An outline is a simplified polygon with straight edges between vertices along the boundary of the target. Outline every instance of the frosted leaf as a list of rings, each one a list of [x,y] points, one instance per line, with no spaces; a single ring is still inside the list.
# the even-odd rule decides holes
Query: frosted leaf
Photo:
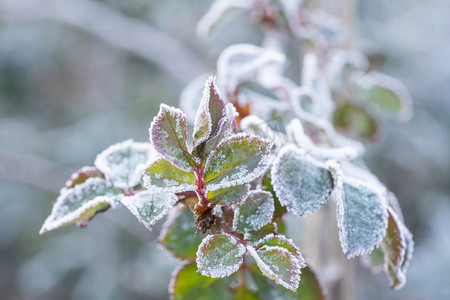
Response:
[[[235,119],[238,115],[234,106],[229,102],[225,107],[224,112],[224,116],[220,120],[216,132],[206,141],[206,145],[204,151],[205,157],[211,153],[218,145],[222,140],[232,135],[235,128]]]
[[[71,177],[65,184],[65,188],[68,189],[72,188],[76,185],[83,183],[88,179],[94,177],[104,178],[104,174],[97,169],[97,168],[90,166],[85,166],[77,171],[71,175]]]
[[[240,202],[246,197],[248,193],[250,188],[250,184],[242,184],[244,185],[234,186],[213,191],[208,191],[207,195],[207,199],[212,203],[223,205],[229,205]]]
[[[195,79],[184,88],[180,95],[179,104],[182,111],[186,114],[187,122],[193,124],[195,120],[196,114],[200,104],[202,98],[205,82],[210,77],[209,73],[204,73]]]
[[[341,244],[344,254],[349,258],[370,253],[377,245],[379,245],[385,234],[387,226],[387,214],[384,200],[379,190],[374,186],[352,179],[344,177],[343,182],[343,195],[340,197],[336,197],[337,205],[337,217]]]
[[[381,244],[381,248],[384,254],[384,266],[390,280],[391,288],[396,289],[402,288],[406,282],[406,270],[412,255],[413,247],[413,242],[411,233],[407,229],[392,209],[388,207],[388,225],[386,234]]]
[[[173,206],[178,200],[177,196],[175,194],[167,193],[153,193],[149,191],[139,191],[135,195],[122,198],[121,202],[129,209],[131,213],[135,215],[139,221],[149,230],[151,230],[153,225],[159,220],[166,215]]]
[[[386,115],[396,117],[404,121],[408,120],[412,114],[412,99],[406,87],[398,80],[387,75],[375,72],[373,72],[359,78],[354,78],[362,98],[375,108]]]
[[[164,159],[158,159],[145,169],[143,178],[145,187],[153,192],[171,192],[175,193],[177,192],[192,191],[196,190],[196,178],[194,173],[184,171],[179,169],[170,162]]]
[[[317,96],[317,101],[313,107],[312,112],[316,115],[324,118],[329,120],[331,117],[334,110],[334,103],[331,98],[330,91],[326,81],[323,75],[319,70],[317,64],[317,58],[313,53],[309,53],[304,56],[303,62],[302,75],[302,86],[306,86],[310,88],[314,91]]]
[[[245,254],[246,250],[245,246],[237,241],[233,236],[226,234],[215,234],[206,236],[199,247],[197,253],[197,258],[196,260],[199,272],[203,275],[215,278],[220,278],[228,276],[237,271],[243,262],[243,255]]]
[[[293,142],[300,148],[305,150],[309,154],[319,159],[324,160],[333,159],[339,161],[347,161],[351,160],[355,158],[359,155],[358,151],[354,147],[348,146],[335,148],[331,148],[321,147],[314,144],[309,137],[305,133],[303,129],[303,125],[299,119],[295,118],[286,126],[286,132],[289,139]]]
[[[383,270],[384,264],[384,255],[383,251],[380,247],[376,247],[370,254],[363,256],[361,256],[361,261],[364,266],[368,268],[375,274]]]
[[[89,220],[99,212],[103,211],[111,207],[116,207],[119,201],[120,195],[119,197],[120,191],[108,185],[108,184],[104,179],[95,177],[87,179],[84,183],[76,185],[72,188],[68,189],[64,188],[61,191],[59,196],[53,206],[51,213],[44,223],[40,230],[40,234],[71,224],[79,222],[84,222]]]
[[[220,300],[234,300],[232,292],[229,288],[229,282],[228,278],[213,278],[201,275],[197,270],[197,267],[195,263],[190,263],[188,264],[183,264],[176,269],[173,274],[169,286],[169,292],[172,300],[209,300],[213,299]]]
[[[301,267],[297,258],[286,249],[278,246],[268,247],[270,246],[263,246],[257,250],[248,244],[247,249],[253,257],[262,273],[267,277],[286,288],[295,292],[297,289],[300,281]]]
[[[161,104],[159,113],[154,119],[150,128],[150,140],[156,151],[164,158],[172,163],[176,166],[186,171],[192,171],[196,163],[189,152],[186,143],[187,138],[186,131],[186,116],[181,110]]]
[[[228,138],[220,143],[215,150],[211,153],[206,162],[205,167],[204,180],[208,190],[214,190],[244,184],[262,175],[269,163],[269,155],[272,144],[270,141],[253,136],[247,136],[243,134],[238,134]]]
[[[272,179],[272,185],[281,204],[287,208],[287,210],[299,216],[303,216],[308,215],[318,210],[321,206],[327,202],[333,187],[332,179],[330,174],[323,164],[304,154],[304,152],[292,145],[288,145],[281,150],[273,165],[271,173]]]
[[[204,236],[196,234],[196,230],[193,225],[195,220],[192,212],[184,205],[178,205],[170,212],[167,220],[164,224],[163,228],[159,237],[159,243],[171,254],[177,258],[182,259],[195,260],[197,250]]]
[[[216,0],[212,5],[206,14],[202,17],[198,23],[197,28],[197,34],[201,37],[208,37],[217,25],[226,17],[243,9],[247,9],[251,8],[251,1],[233,0]]]
[[[98,155],[95,161],[95,165],[99,170],[105,174],[106,179],[112,183],[116,188],[125,189],[134,187],[141,182],[142,172],[145,167],[148,163],[156,158],[156,154],[149,143],[137,143],[132,140],[128,140],[123,142],[112,145]]]
[[[255,74],[260,71],[264,67],[272,65],[283,65],[287,59],[283,54],[274,51],[248,44],[235,44],[225,49],[219,57],[217,64],[218,82],[229,91],[234,91],[240,82],[251,80],[253,79]]]
[[[301,268],[305,267],[306,263],[298,248],[295,244],[292,239],[289,239],[282,235],[278,235],[270,234],[259,240],[256,244],[256,249],[258,249],[264,246],[270,247],[274,247],[276,246],[281,247],[287,250],[298,259],[300,267]]]
[[[235,211],[233,223],[233,228],[235,231],[244,232],[255,231],[261,228],[265,225],[269,223],[272,219],[274,211],[274,201],[270,193],[265,191],[257,190],[253,190],[248,194],[247,198],[238,205]]]
[[[195,150],[199,145],[217,132],[219,124],[219,122],[222,118],[224,113],[225,104],[221,98],[217,87],[215,83],[215,77],[211,76],[206,82],[202,98],[196,117],[194,126],[193,141],[193,146]]]
[[[343,133],[347,136],[351,138],[357,139],[376,140],[379,135],[379,128],[378,124],[376,120],[368,111],[365,107],[356,104],[351,102],[343,102],[335,109],[333,117],[333,125],[338,131]]]

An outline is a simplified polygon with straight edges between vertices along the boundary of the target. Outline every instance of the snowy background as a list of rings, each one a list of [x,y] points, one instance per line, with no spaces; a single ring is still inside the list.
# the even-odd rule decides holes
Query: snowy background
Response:
[[[97,153],[114,143],[130,138],[140,141],[148,141],[148,127],[162,102],[178,107],[178,97],[184,86],[202,72],[213,72],[218,54],[228,45],[240,42],[260,43],[260,33],[241,16],[221,28],[208,40],[199,40],[195,34],[196,23],[210,5],[210,1],[102,0],[67,0],[42,2],[35,0],[1,0],[0,5],[0,294],[2,299],[166,299],[169,278],[176,261],[155,246],[162,221],[150,233],[124,208],[101,215],[84,230],[71,226],[39,237],[38,230],[51,209],[51,203],[72,172],[82,166],[92,164]],[[415,235],[416,250],[408,272],[408,281],[403,290],[395,292],[388,289],[388,281],[384,274],[374,275],[362,267],[357,267],[358,299],[448,299],[450,295],[450,232],[448,224],[450,212],[450,2],[446,0],[381,0],[377,1],[361,1],[357,11],[359,44],[364,49],[383,54],[384,72],[400,78],[411,91],[414,101],[414,117],[407,123],[384,123],[385,143],[373,148],[366,157],[369,166],[398,197],[403,209],[407,225]]]

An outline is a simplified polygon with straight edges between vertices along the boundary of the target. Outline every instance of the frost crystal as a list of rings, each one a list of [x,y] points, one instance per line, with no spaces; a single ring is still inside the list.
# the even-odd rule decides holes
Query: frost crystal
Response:
[[[277,283],[295,292],[297,289],[300,281],[301,267],[297,258],[286,249],[278,246],[271,246],[273,247],[264,246],[257,250],[248,244],[247,249],[251,255],[252,255],[263,274]]]
[[[141,191],[132,196],[124,197],[121,201],[137,218],[147,229],[151,230],[152,226],[165,215],[166,215],[173,206],[177,201],[178,199],[175,194],[165,193],[164,194],[160,193],[159,194],[146,191]]]
[[[204,179],[207,185],[208,190],[214,190],[244,184],[262,175],[269,163],[269,155],[272,144],[270,141],[256,137],[243,134],[237,134],[221,142],[208,158],[205,165],[205,172]]]
[[[197,251],[197,258],[196,260],[199,272],[203,275],[215,278],[220,278],[228,276],[237,271],[243,262],[243,255],[245,254],[246,250],[245,246],[239,243],[233,236],[226,234],[218,234],[214,235],[210,235],[204,238]]]
[[[156,154],[149,143],[136,143],[132,140],[128,140],[111,146],[98,155],[95,161],[95,165],[100,171],[104,173],[107,180],[111,181],[114,186],[121,189],[132,188],[141,182],[142,172],[145,167],[148,163],[156,158]]]
[[[382,240],[387,228],[387,213],[383,198],[379,190],[374,186],[344,176],[343,181],[343,192],[342,197],[337,197],[337,217],[341,243],[344,254],[349,258],[370,253]]]
[[[116,207],[119,201],[120,196],[117,195],[121,192],[120,191],[111,187],[104,179],[94,177],[88,179],[83,183],[75,186],[69,189],[63,188],[58,198],[54,204],[51,213],[44,223],[40,231],[40,234],[53,230],[60,227],[82,221],[88,220],[93,217],[96,213],[104,210],[110,207]]]
[[[299,260],[299,264],[301,268],[306,267],[306,263],[298,248],[295,244],[292,239],[289,239],[282,235],[279,235],[269,234],[257,242],[256,243],[256,249],[261,248],[259,247],[266,246],[271,247],[278,246],[284,248],[290,252],[292,254]]]
[[[220,189],[213,191],[208,191],[207,196],[208,200],[212,203],[216,203],[222,205],[228,205],[240,202],[246,197],[248,193],[250,188],[250,184],[245,184],[243,185],[235,186],[227,188]]]
[[[275,208],[274,207],[274,201],[272,197],[271,193],[260,190],[254,190],[249,193],[246,199],[239,204],[235,212],[233,224],[233,229],[242,232],[255,231],[259,229],[270,222],[272,219]]]
[[[332,179],[328,171],[323,164],[313,159],[297,148],[291,145],[287,145],[281,150],[273,165],[271,173],[273,186],[280,203],[290,211],[298,216],[303,216],[308,215],[318,210],[321,206],[327,202],[333,187]]]

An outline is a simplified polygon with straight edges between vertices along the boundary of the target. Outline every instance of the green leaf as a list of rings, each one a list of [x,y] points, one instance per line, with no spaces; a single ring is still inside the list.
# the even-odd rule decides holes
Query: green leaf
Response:
[[[112,145],[98,155],[95,161],[95,165],[116,188],[124,189],[131,188],[139,184],[142,178],[142,171],[148,163],[151,160],[156,158],[156,154],[149,143],[136,143],[132,140],[128,140],[123,142]]]
[[[80,169],[71,175],[71,178],[66,182],[65,187],[67,189],[73,188],[75,186],[84,183],[87,179],[95,177],[102,178],[104,178],[104,174],[101,171],[94,167],[90,166],[87,166]]]
[[[158,159],[149,166],[144,172],[144,184],[146,188],[153,192],[178,192],[191,191],[196,190],[196,178],[193,172],[187,172],[180,169],[175,166],[170,162],[164,159]]]
[[[279,152],[278,156],[273,165],[271,173],[272,179],[272,185],[281,204],[287,208],[287,210],[298,216],[305,216],[311,214],[316,211],[327,202],[331,193],[333,187],[333,183],[331,175],[324,165],[318,161],[307,155],[303,151],[292,145],[287,145]]]
[[[155,150],[165,159],[169,161],[179,168],[185,171],[191,171],[196,167],[197,163],[188,151],[186,143],[187,138],[186,131],[186,116],[181,110],[161,104],[159,113],[154,119],[150,128],[150,139]]]
[[[341,244],[345,255],[349,258],[370,253],[382,240],[387,228],[387,213],[383,197],[376,187],[350,178],[344,178],[343,185],[343,197],[337,197],[337,217]]]
[[[110,206],[114,207],[118,205],[120,191],[112,187],[103,179],[95,177],[87,179],[84,183],[76,185],[72,188],[68,189],[64,188],[62,189],[58,198],[54,204],[51,214],[45,221],[40,231],[40,234],[71,224],[79,222],[83,226],[98,213],[107,210]]]
[[[398,80],[392,77],[382,74],[373,72],[375,73],[370,73],[361,78],[358,82],[358,86],[362,95],[360,96],[379,111],[390,117],[398,117],[402,119],[408,119],[411,115],[411,98],[405,86]]]
[[[333,118],[333,125],[340,131],[353,138],[359,138],[372,140],[376,139],[378,132],[378,126],[374,118],[363,108],[355,105],[349,102],[346,102],[336,108]]]
[[[297,292],[294,292],[274,283],[263,275],[256,265],[252,265],[248,267],[252,280],[256,286],[259,299],[264,300],[282,299],[285,300],[325,300],[325,294],[321,285],[313,271],[308,267],[302,268],[301,278]]]
[[[241,202],[247,195],[249,191],[250,187],[248,184],[242,184],[244,185],[234,186],[213,191],[208,191],[207,195],[207,199],[212,203],[222,205],[230,205],[234,203]]]
[[[204,236],[196,234],[196,230],[193,225],[195,220],[192,212],[184,205],[178,205],[175,209],[171,211],[167,220],[164,225],[159,238],[159,241],[171,254],[180,259],[193,260],[196,258],[196,253],[201,242]]]
[[[392,209],[388,207],[388,226],[386,231],[386,235],[383,239],[381,245],[384,255],[385,268],[391,283],[391,288],[396,289],[400,289],[406,282],[406,269],[412,254],[412,246],[413,248],[412,236]]]
[[[218,278],[212,278],[204,276],[197,272],[197,267],[195,263],[189,263],[191,264],[184,265],[175,271],[169,286],[170,297],[174,300],[209,300],[213,299],[218,300],[232,300],[232,294],[228,286],[231,278],[226,278],[222,279]]]
[[[149,191],[139,191],[135,195],[122,198],[121,202],[127,207],[148,230],[151,230],[152,226],[159,220],[169,212],[169,211],[178,200],[177,196],[175,194],[165,193],[153,193]]]
[[[233,224],[233,229],[240,232],[244,232],[255,231],[261,228],[272,220],[274,209],[274,202],[271,193],[259,190],[254,190],[249,193],[246,199],[239,204],[235,212]]]
[[[274,220],[280,218],[287,212],[286,207],[282,206],[275,192],[272,184],[272,180],[271,169],[269,169],[266,173],[263,179],[262,185],[262,189],[271,193],[274,200],[275,212],[274,210],[273,218]]]
[[[262,175],[269,163],[269,155],[272,144],[270,141],[251,136],[239,134],[231,137],[221,142],[217,148],[213,151],[206,162],[205,167],[204,180],[207,186],[208,190],[214,190],[244,184]]]
[[[298,259],[286,249],[278,246],[263,246],[256,250],[251,246],[247,246],[247,249],[253,257],[262,273],[267,277],[286,288],[295,292],[297,290],[300,280],[301,266]]]
[[[245,246],[237,241],[233,236],[226,234],[217,234],[213,235],[210,235],[204,238],[198,249],[197,256],[197,264],[199,271],[202,275],[218,278],[225,277],[237,271],[243,262],[243,256],[246,251]]]
[[[211,76],[206,83],[199,109],[198,109],[196,118],[195,120],[193,138],[193,145],[194,149],[198,147],[201,143],[207,140],[210,136],[215,134],[218,129],[219,123],[223,116],[224,112],[225,104],[221,98],[218,90],[215,83],[215,77]]]
[[[381,267],[383,267],[385,258],[384,259],[384,254],[382,249],[380,248],[382,247],[377,247],[364,259],[365,265],[366,265],[372,269],[374,271],[380,270],[378,269]]]

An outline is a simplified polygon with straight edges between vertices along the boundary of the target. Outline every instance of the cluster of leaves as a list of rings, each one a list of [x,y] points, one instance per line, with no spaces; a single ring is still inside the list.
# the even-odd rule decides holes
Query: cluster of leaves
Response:
[[[362,53],[327,49],[338,41],[339,31],[331,32],[332,25],[323,23],[317,14],[296,15],[288,8],[298,1],[259,1],[249,2],[219,0],[200,23],[203,32],[208,32],[229,8],[254,9],[261,23],[272,30],[282,28],[303,41],[314,38],[311,43],[315,48],[327,46],[326,56],[321,51],[310,52],[303,57],[301,86],[282,75],[287,57],[279,52],[247,44],[233,45],[222,52],[217,64],[217,84],[214,77],[198,79],[186,88],[181,97],[181,106],[185,112],[162,104],[150,127],[150,143],[136,143],[130,140],[112,146],[98,155],[94,167],[84,167],[73,175],[61,192],[40,233],[73,223],[84,226],[99,212],[125,205],[149,230],[159,219],[169,214],[158,242],[183,263],[171,279],[170,290],[173,299],[209,299],[216,297],[227,299],[323,299],[324,293],[320,284],[293,241],[285,236],[283,218],[289,212],[301,218],[316,212],[331,199],[336,202],[336,216],[342,250],[347,257],[364,256],[364,262],[375,269],[384,268],[390,279],[392,288],[400,288],[406,281],[405,275],[413,249],[412,235],[406,227],[396,198],[365,166],[361,158],[366,148],[361,141],[373,140],[378,132],[377,122],[372,116],[379,112],[402,119],[409,115],[409,95],[399,82],[385,75],[369,72],[368,59]],[[192,141],[187,134],[187,122],[194,123]],[[318,53],[321,60],[322,70],[318,65]]]

